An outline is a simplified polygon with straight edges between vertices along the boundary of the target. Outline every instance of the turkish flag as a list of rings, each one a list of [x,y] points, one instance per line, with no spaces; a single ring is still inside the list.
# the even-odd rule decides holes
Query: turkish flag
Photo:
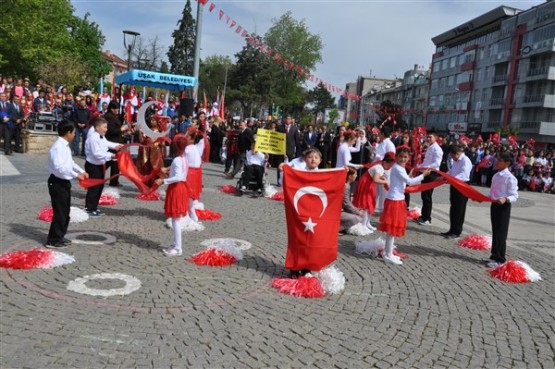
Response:
[[[285,267],[290,270],[296,270],[307,269],[311,271],[318,271],[332,263],[337,258],[337,246],[344,187],[345,189],[346,169],[311,171],[296,170],[286,165],[283,170],[284,174],[284,198],[287,226],[288,242]]]

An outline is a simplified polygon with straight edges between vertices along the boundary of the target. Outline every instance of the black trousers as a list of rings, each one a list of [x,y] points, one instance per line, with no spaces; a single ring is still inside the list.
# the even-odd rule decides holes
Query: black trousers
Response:
[[[232,173],[233,176],[235,176],[239,171],[243,169],[244,164],[246,160],[246,152],[244,153],[240,153],[237,155],[237,159],[236,163],[234,160],[234,167]]]
[[[433,202],[432,197],[433,193],[433,189],[426,191],[422,191],[421,194],[422,204],[421,217],[423,221],[431,221],[431,215]],[[436,172],[432,172],[426,177],[425,177],[422,183],[428,183],[434,181],[439,176]]]
[[[97,186],[91,187],[88,190],[86,195],[85,206],[88,212],[97,210],[99,201],[105,184],[102,184]],[[92,164],[87,161],[85,163],[85,171],[89,174],[89,178],[94,179],[105,179],[105,172],[104,165],[98,165]]]
[[[3,127],[3,131],[4,149],[4,153],[11,153],[12,151],[12,146],[11,144],[13,133],[14,126],[9,126],[5,123],[1,123]]]
[[[120,173],[118,164],[117,160],[111,160],[107,162],[106,163],[106,168],[110,168],[110,177],[117,175]],[[109,185],[111,186],[115,186],[119,185],[119,177],[115,177],[109,181]]]
[[[249,184],[252,178],[256,181],[256,186],[255,190],[262,190],[263,186],[264,166],[256,165],[245,165],[243,174],[242,179],[242,185],[249,188]]]
[[[502,263],[506,261],[505,257],[506,247],[506,241],[508,233],[511,209],[511,204],[507,202],[503,204],[492,203],[491,210],[492,238],[492,246],[490,259]]]
[[[450,208],[449,212],[450,222],[449,234],[459,235],[462,233],[468,199],[454,187],[450,185]]]
[[[20,124],[18,124],[13,127],[13,138],[15,143],[15,147],[16,151],[21,152],[23,152],[23,147],[21,135],[22,125]]]
[[[53,216],[48,235],[47,243],[48,242],[56,244],[62,241],[67,231],[70,219],[71,182],[68,180],[58,178],[51,174],[47,182],[53,210]]]

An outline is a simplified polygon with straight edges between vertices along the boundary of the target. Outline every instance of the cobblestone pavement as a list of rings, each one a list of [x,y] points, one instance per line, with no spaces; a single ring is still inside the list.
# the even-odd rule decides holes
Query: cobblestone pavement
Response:
[[[554,196],[525,193],[513,209],[508,257],[528,262],[544,279],[530,284],[509,284],[491,278],[477,260],[488,255],[484,252],[463,249],[437,235],[445,230],[448,211],[448,188],[436,189],[433,227],[423,227],[410,222],[406,238],[396,240],[399,250],[410,256],[402,267],[393,267],[354,252],[354,242],[362,238],[342,235],[336,265],[347,278],[344,292],[320,299],[295,298],[278,293],[270,287],[271,277],[286,275],[283,267],[286,239],[283,204],[263,198],[235,197],[218,191],[218,186],[235,183],[222,177],[223,166],[208,164],[204,170],[205,187],[202,200],[207,208],[222,213],[222,220],[205,223],[205,231],[185,234],[183,258],[167,258],[159,250],[171,243],[172,233],[164,227],[163,202],[144,202],[135,199],[136,192],[125,179],[118,205],[103,208],[108,216],[70,225],[69,232],[101,232],[116,238],[114,243],[76,244],[63,251],[75,256],[76,263],[52,269],[26,271],[1,269],[1,346],[1,368],[414,368],[555,368],[554,349]],[[0,177],[1,252],[38,247],[44,242],[49,225],[36,219],[39,209],[48,203],[44,155],[17,155],[9,159],[22,175]],[[200,242],[219,237],[242,239],[252,244],[241,261],[227,268],[199,267],[183,259],[204,249]],[[92,278],[85,284],[88,289],[124,289],[130,285],[120,278],[122,274],[139,279],[141,287],[126,295],[103,297],[84,294],[67,289],[71,281],[101,273],[120,273],[107,279]],[[489,208],[482,204],[470,204],[465,232],[489,233]],[[85,192],[74,183],[72,202],[77,206],[83,205]],[[268,177],[272,182],[276,175],[272,170]]]

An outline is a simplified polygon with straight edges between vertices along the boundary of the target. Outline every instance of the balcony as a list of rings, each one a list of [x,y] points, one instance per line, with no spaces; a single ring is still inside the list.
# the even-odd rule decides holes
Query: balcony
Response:
[[[508,79],[508,76],[505,74],[501,75],[495,75],[492,79],[492,83],[506,83]]]
[[[476,64],[475,61],[472,61],[468,62],[461,64],[460,71],[462,72],[475,69]]]
[[[465,91],[469,91],[473,89],[473,83],[471,82],[465,82],[463,83],[459,83],[457,87],[459,91],[463,92]]]
[[[526,95],[516,100],[516,108],[536,107],[539,108],[555,108],[555,95],[551,94],[550,95],[546,94],[536,94],[534,95]]]
[[[527,122],[520,122],[519,132],[522,133],[538,133],[540,125],[540,121],[529,121]]]
[[[494,98],[490,99],[490,107],[503,106],[505,103],[505,98]]]
[[[502,125],[501,121],[490,121],[486,123],[486,127],[488,130],[495,129],[501,126]]]
[[[463,52],[465,52],[478,49],[478,45],[476,44],[468,46],[463,49]]]
[[[526,78],[527,81],[534,80],[544,80],[542,79],[551,80],[555,80],[555,66],[543,66],[545,67],[534,68],[530,68],[527,73]]]

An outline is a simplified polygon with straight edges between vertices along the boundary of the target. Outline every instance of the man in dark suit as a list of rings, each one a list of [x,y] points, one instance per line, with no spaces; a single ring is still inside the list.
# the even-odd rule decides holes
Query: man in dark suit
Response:
[[[129,129],[127,125],[124,125],[118,117],[120,105],[116,100],[111,100],[108,106],[108,112],[103,116],[108,123],[108,129],[104,137],[109,141],[121,144],[125,144],[126,140],[122,135]],[[111,167],[110,175],[111,177],[119,173],[119,168],[116,160],[113,160],[106,162],[106,168]],[[119,187],[123,186],[119,182],[119,177],[115,177],[109,181],[109,186],[115,187]],[[112,152],[116,151],[109,151]]]
[[[4,93],[0,93],[0,123],[2,126],[3,131],[4,147],[4,155],[13,155],[11,144],[12,137],[14,124],[12,120],[13,111],[13,107],[11,103],[7,101],[7,95]]]
[[[327,125],[322,125],[322,132],[319,133],[316,144],[317,148],[321,151],[322,155],[322,160],[319,166],[320,169],[326,168],[328,164],[330,152],[332,138],[330,133]]]
[[[284,127],[286,135],[286,154],[289,161],[293,160],[296,156],[296,146],[298,141],[300,137],[300,133],[296,125],[293,123],[291,115],[287,114],[285,118]]]
[[[215,117],[212,122],[209,136],[210,142],[210,161],[214,163],[221,163],[220,152],[222,146],[224,135],[220,127],[221,120],[219,117]]]
[[[253,135],[251,131],[247,126],[247,122],[243,120],[240,124],[239,129],[238,144],[239,158],[236,166],[235,164],[232,173],[227,174],[228,178],[232,178],[243,168],[246,157],[246,152],[251,149],[252,144],[254,143],[254,139]]]
[[[17,96],[14,96],[12,105],[11,114],[10,118],[14,125],[13,130],[13,138],[15,142],[15,151],[19,153],[23,153],[23,148],[21,135],[21,131],[23,127],[24,119],[25,116],[24,109],[20,102],[21,98]]]
[[[308,127],[308,131],[305,133],[304,138],[304,150],[314,147],[316,144],[317,138],[317,134],[314,130],[314,126],[313,125],[309,125]]]

